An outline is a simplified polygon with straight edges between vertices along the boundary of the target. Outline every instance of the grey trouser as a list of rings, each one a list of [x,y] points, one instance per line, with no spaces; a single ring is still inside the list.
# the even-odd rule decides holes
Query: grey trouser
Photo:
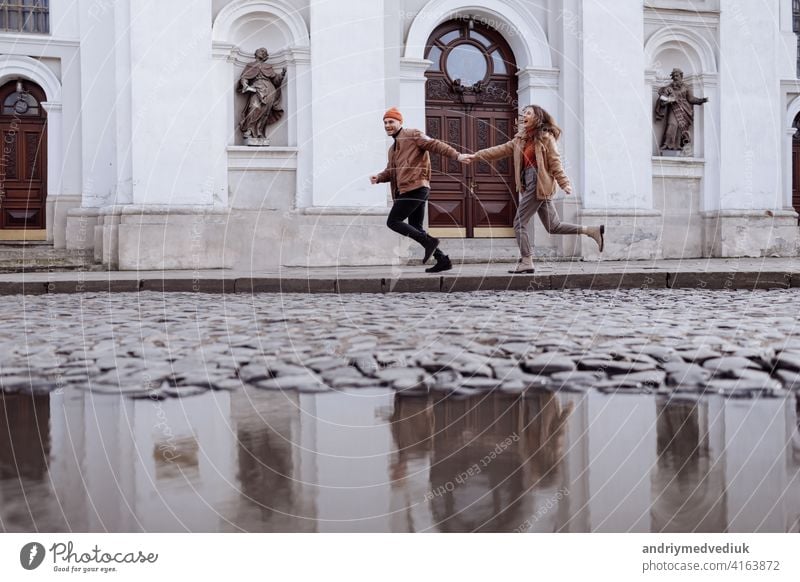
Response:
[[[560,222],[556,209],[550,200],[539,200],[536,196],[536,168],[532,167],[524,169],[524,179],[525,191],[521,193],[514,223],[514,229],[521,256],[525,258],[532,256],[532,248],[527,227],[534,214],[538,214],[547,232],[551,234],[579,234],[583,231],[579,225]]]

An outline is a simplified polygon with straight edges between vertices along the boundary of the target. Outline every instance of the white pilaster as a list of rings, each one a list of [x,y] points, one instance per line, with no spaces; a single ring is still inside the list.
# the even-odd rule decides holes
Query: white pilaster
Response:
[[[315,169],[312,200],[314,206],[347,206],[360,207],[385,205],[386,189],[369,184],[369,175],[385,168],[387,143],[382,124],[382,115],[385,110],[384,13],[384,0],[356,0],[348,2],[332,2],[328,0],[310,0],[310,17],[312,64],[311,76],[313,89],[312,116],[314,127],[313,156]]]
[[[214,153],[211,143],[212,132],[207,127],[213,121],[212,92],[214,77],[209,71],[211,40],[211,0],[188,0],[180,3],[149,0],[131,3],[130,35],[131,43],[132,134],[131,157],[133,175],[132,198],[135,204],[212,204],[214,188]],[[179,35],[173,26],[174,22],[181,22]]]
[[[764,1],[744,2],[737,0],[720,0],[720,95],[724,97],[721,103],[720,128],[721,136],[720,209],[782,209],[780,167],[776,162],[781,159],[780,149],[783,130],[779,80],[775,63],[777,58],[775,37],[778,33],[774,11],[769,9]]]
[[[81,166],[83,205],[93,207],[114,203],[118,168],[118,143],[116,134],[119,121],[118,114],[121,103],[125,101],[117,81],[124,72],[119,70],[119,53],[124,51],[127,39],[123,32],[127,27],[129,16],[124,9],[129,6],[126,0],[99,8],[98,3],[88,0],[81,0],[79,13],[81,53],[80,62],[80,82],[82,150]],[[124,84],[130,82],[126,77]]]
[[[403,113],[406,126],[424,130],[426,126],[425,72],[432,64],[430,60],[411,58],[400,58],[400,94],[398,106]]]
[[[643,46],[643,0],[621,0],[612,4],[598,0],[586,0],[583,4],[582,20],[583,114],[585,137],[585,181],[584,204],[586,208],[619,208],[652,209],[652,194],[649,133],[651,101],[642,73],[645,69]]]

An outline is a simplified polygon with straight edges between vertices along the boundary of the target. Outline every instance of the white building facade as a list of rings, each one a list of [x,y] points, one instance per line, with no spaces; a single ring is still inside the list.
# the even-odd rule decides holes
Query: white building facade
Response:
[[[116,269],[274,268],[278,266],[391,264],[406,256],[407,243],[385,227],[391,197],[385,185],[371,186],[368,177],[385,167],[388,141],[382,129],[382,112],[395,105],[404,113],[405,122],[466,151],[503,143],[514,133],[514,121],[522,105],[537,103],[552,113],[564,131],[559,145],[576,195],[558,195],[557,206],[563,220],[607,225],[606,250],[600,258],[593,246],[575,237],[550,237],[533,223],[538,256],[628,259],[800,255],[797,208],[800,204],[800,152],[794,136],[800,107],[795,20],[800,8],[794,0],[482,0],[180,0],[14,0],[0,2],[0,127],[4,138],[0,238],[42,238],[57,248],[93,250],[96,260]],[[515,203],[509,162],[455,166],[435,156],[429,227],[436,235],[487,246],[510,236]],[[237,90],[239,75],[259,47],[266,47],[275,70],[288,69],[282,92],[283,119],[269,128],[270,146],[246,147],[236,124],[245,99]],[[677,66],[696,95],[709,99],[695,110],[692,150],[665,157],[658,146],[663,127],[653,117],[656,93]]]

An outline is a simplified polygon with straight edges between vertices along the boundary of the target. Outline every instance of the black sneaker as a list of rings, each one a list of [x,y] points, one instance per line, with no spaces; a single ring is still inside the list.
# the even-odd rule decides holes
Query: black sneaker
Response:
[[[443,256],[442,258],[438,259],[435,265],[426,269],[425,272],[430,273],[434,273],[451,270],[452,268],[452,264],[448,256]]]
[[[440,240],[437,238],[429,236],[424,246],[425,252],[424,257],[422,263],[426,264],[440,244]]]

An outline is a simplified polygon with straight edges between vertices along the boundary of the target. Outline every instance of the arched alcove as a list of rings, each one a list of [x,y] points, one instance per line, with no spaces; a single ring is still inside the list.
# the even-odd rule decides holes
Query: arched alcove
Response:
[[[716,58],[713,50],[709,44],[692,30],[675,27],[665,27],[652,35],[645,45],[645,56],[648,67],[647,76],[651,89],[653,110],[655,106],[658,90],[671,82],[670,73],[677,68],[684,72],[684,81],[689,85],[696,96],[705,96],[707,92],[707,80],[717,72]],[[705,148],[704,130],[705,122],[704,108],[695,108],[692,157],[703,157]],[[653,119],[652,143],[653,155],[660,155],[660,145],[666,122]]]
[[[280,121],[269,128],[268,135],[274,146],[292,146],[297,145],[296,110],[288,111],[287,104],[297,102],[298,92],[296,61],[298,52],[305,56],[308,50],[309,38],[306,24],[299,12],[288,3],[281,0],[237,0],[222,8],[214,22],[212,35],[217,57],[224,57],[228,65],[228,83],[230,98],[228,102],[228,119],[233,130],[226,141],[231,145],[240,145],[244,142],[237,126],[242,109],[246,106],[246,96],[239,91],[239,78],[246,64],[253,61],[255,50],[264,46],[270,54],[268,61],[278,72],[285,67],[293,73],[288,75],[282,89],[282,106],[286,113]]]

